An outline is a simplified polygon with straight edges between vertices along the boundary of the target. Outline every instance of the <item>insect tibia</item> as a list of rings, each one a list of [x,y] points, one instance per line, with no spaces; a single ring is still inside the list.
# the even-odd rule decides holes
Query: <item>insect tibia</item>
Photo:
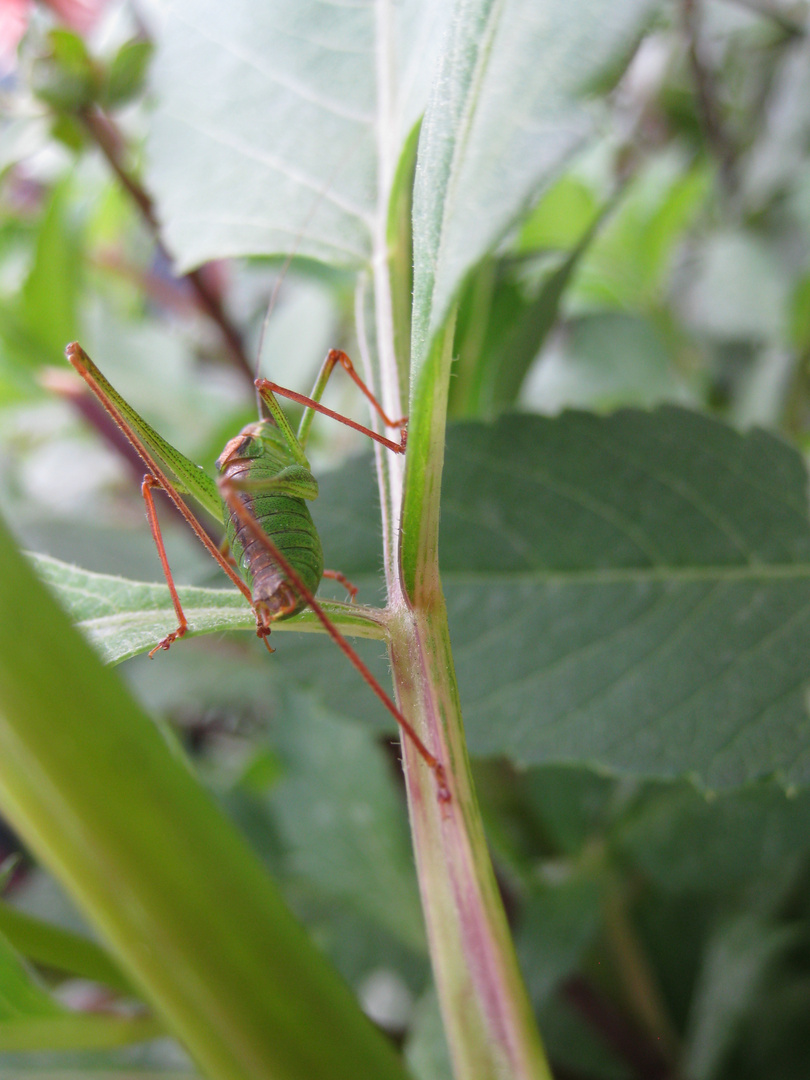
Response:
[[[312,414],[316,412],[331,418],[365,435],[396,453],[404,453],[407,445],[407,419],[390,422],[386,419],[386,424],[400,429],[400,442],[396,442],[381,435],[367,427],[321,404],[317,400],[287,389],[265,379],[256,381],[256,386],[263,401],[267,403],[274,400],[274,393],[306,406],[306,409],[298,435],[298,440],[302,446],[306,444]]]

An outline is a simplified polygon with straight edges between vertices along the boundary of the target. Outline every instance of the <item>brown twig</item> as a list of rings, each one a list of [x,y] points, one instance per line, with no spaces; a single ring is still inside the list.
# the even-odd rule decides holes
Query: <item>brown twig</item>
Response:
[[[699,25],[698,0],[683,0],[683,19],[688,49],[688,54],[694,80],[698,106],[698,118],[707,144],[719,163],[721,180],[728,194],[732,194],[736,187],[736,153],[722,124],[713,79],[701,53],[699,38]]]
[[[162,253],[169,257],[160,238],[160,228],[151,198],[127,168],[124,163],[125,146],[120,133],[111,119],[97,107],[81,110],[79,117],[85,128],[106,159],[119,181],[135,203]],[[212,289],[199,268],[184,275],[195,296],[197,305],[217,326],[233,361],[238,368],[252,383],[254,375],[253,366],[248,358],[239,332],[225,313],[220,299]]]
[[[563,996],[601,1037],[605,1042],[632,1070],[638,1080],[675,1080],[675,1076],[666,1059],[657,1046],[618,1009],[583,977],[576,975],[565,980],[560,989]]]

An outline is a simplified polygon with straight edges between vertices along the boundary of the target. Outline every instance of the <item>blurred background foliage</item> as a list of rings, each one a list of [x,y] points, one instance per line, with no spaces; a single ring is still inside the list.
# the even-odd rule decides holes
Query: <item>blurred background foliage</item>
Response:
[[[663,5],[630,56],[591,90],[601,115],[600,132],[468,283],[458,317],[452,418],[491,418],[514,407],[542,413],[678,403],[738,426],[763,425],[806,451],[810,432],[810,40],[807,4],[780,0],[684,0]],[[82,339],[120,389],[172,442],[209,467],[228,438],[254,415],[250,384],[262,317],[282,267],[272,258],[212,264],[182,278],[173,276],[144,180],[144,141],[150,118],[149,60],[163,22],[159,3],[9,5],[0,71],[0,507],[24,546],[96,570],[151,580],[160,576],[137,489],[142,470],[76,386],[61,359],[66,341]],[[767,780],[712,797],[689,783],[618,779],[575,766],[516,769],[500,759],[476,762],[478,789],[522,964],[559,1080],[807,1078],[810,1061],[810,796]],[[379,1022],[405,1045],[415,1075],[424,1080],[449,1077],[430,978],[395,755],[371,729],[325,708],[323,692],[295,684],[246,637],[191,641],[149,669],[140,659],[122,665],[124,675],[156,715],[171,724],[195,755],[200,771],[283,884],[287,897]],[[305,392],[328,346],[354,351],[351,282],[337,271],[297,262],[284,274],[262,353],[275,381]],[[0,1056],[2,1076],[138,1067],[144,1076],[189,1068],[174,1044],[155,1042],[124,1051]],[[8,899],[47,920],[74,927],[78,919],[50,878],[25,862],[9,884]],[[215,571],[181,528],[166,522],[167,546],[179,579],[218,584]],[[328,470],[358,447],[350,432],[318,424],[313,458]],[[87,987],[51,971],[38,973],[63,1002],[87,1004]],[[356,414],[357,406],[343,384],[332,388],[332,406]]]

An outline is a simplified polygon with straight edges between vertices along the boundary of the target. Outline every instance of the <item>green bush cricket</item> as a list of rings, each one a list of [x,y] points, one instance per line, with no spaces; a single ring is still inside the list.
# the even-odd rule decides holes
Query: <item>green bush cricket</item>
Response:
[[[217,481],[166,441],[122,398],[76,341],[66,348],[66,357],[131,443],[148,469],[141,485],[147,516],[179,623],[149,653],[150,658],[183,636],[188,626],[172,576],[158,524],[152,489],[163,490],[216,562],[247,599],[256,615],[257,635],[266,643],[273,624],[308,607],[387,709],[436,777],[439,800],[447,802],[450,797],[443,767],[318,602],[314,595],[324,575],[342,582],[354,600],[355,589],[340,572],[324,570],[321,543],[306,503],[318,496],[318,484],[311,472],[305,449],[315,411],[327,415],[363,433],[398,454],[406,451],[407,421],[389,419],[344,352],[332,349],[327,355],[310,398],[259,378],[254,385],[270,416],[250,424],[228,442],[217,462]],[[319,404],[328,379],[339,364],[353,380],[388,428],[399,428],[401,441],[396,442]],[[217,548],[180,496],[187,494],[226,528],[226,544]],[[285,396],[305,406],[297,435],[293,431],[276,395]]]

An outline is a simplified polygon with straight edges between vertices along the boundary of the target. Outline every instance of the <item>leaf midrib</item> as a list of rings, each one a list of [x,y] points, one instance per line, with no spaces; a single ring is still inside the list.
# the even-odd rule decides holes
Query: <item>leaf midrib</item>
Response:
[[[668,565],[634,568],[591,568],[583,570],[544,570],[538,567],[515,571],[491,570],[464,570],[442,569],[442,581],[457,584],[524,583],[573,585],[592,584],[617,584],[650,581],[716,582],[753,581],[773,581],[810,579],[810,563],[792,564],[775,564],[760,563],[732,567],[715,565],[682,567]]]

